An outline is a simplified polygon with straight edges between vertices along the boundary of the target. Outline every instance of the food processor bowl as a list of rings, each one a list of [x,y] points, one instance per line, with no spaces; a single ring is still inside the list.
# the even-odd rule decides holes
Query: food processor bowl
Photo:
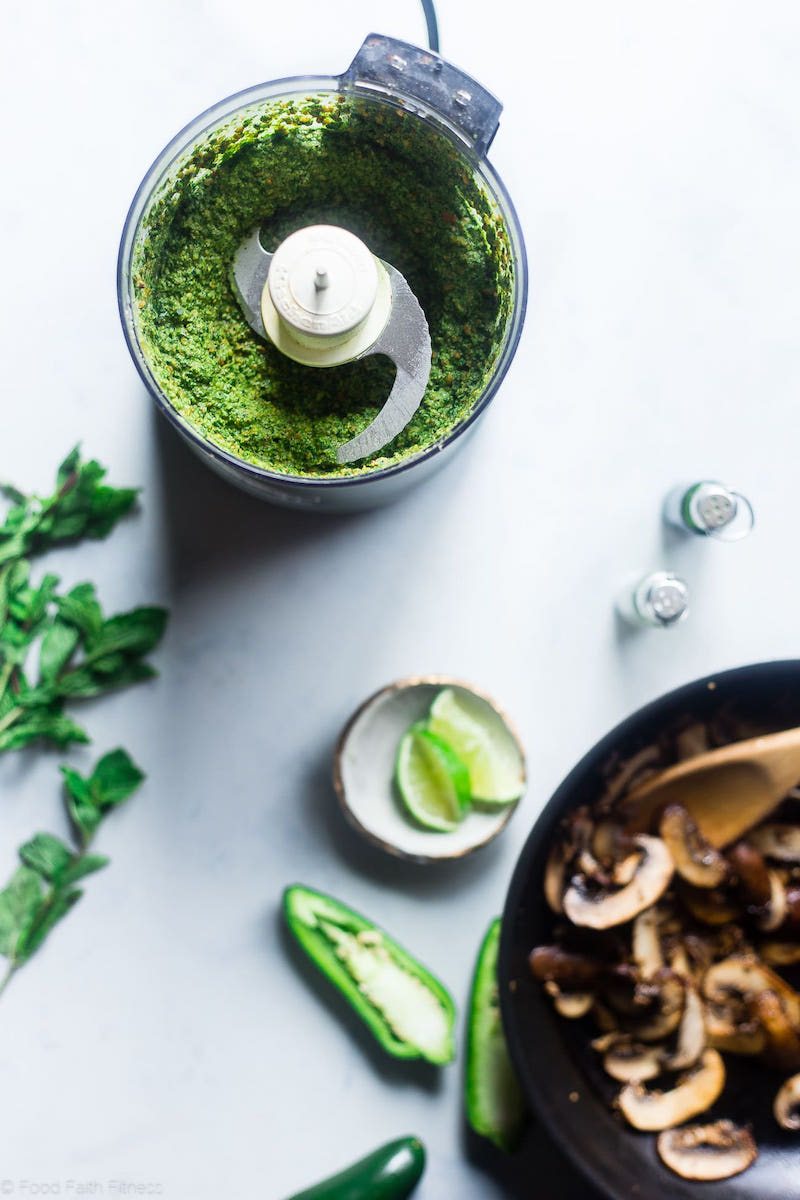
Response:
[[[511,363],[521,335],[527,300],[527,263],[523,236],[515,210],[505,187],[485,156],[498,125],[502,105],[476,81],[432,52],[374,33],[367,37],[348,70],[340,76],[310,76],[286,78],[259,84],[226,98],[196,117],[160,153],[138,188],[125,221],[118,258],[117,283],[119,308],[125,339],[137,370],[160,410],[196,454],[223,478],[260,498],[283,506],[341,512],[360,510],[391,502],[449,461],[471,433],[493,399]],[[342,93],[364,105],[381,105],[399,109],[449,141],[498,216],[508,241],[511,270],[503,330],[479,395],[468,414],[436,442],[390,465],[328,476],[286,474],[250,463],[204,437],[172,404],[160,386],[143,345],[134,288],[135,253],[148,236],[148,218],[156,202],[201,142],[224,127],[260,110],[267,102],[308,97],[334,98]]]

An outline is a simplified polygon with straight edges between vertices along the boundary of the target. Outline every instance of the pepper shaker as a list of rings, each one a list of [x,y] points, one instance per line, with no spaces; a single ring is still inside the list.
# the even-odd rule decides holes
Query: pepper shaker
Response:
[[[666,522],[684,533],[712,537],[721,541],[732,542],[740,540],[749,534],[754,524],[754,515],[752,507],[746,497],[718,481],[703,480],[692,484],[683,484],[676,487],[666,497],[663,513]]]
[[[689,603],[689,593],[687,584],[682,578],[667,570],[657,570],[635,578],[624,588],[617,601],[617,610],[622,618],[636,627],[668,628],[684,620],[688,613]]]

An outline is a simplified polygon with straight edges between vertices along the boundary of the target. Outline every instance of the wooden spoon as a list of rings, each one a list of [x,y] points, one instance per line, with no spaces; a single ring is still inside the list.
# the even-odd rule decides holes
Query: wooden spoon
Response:
[[[718,847],[733,842],[769,814],[800,780],[800,727],[789,730],[737,742],[702,754],[674,765],[648,779],[625,798],[624,805],[632,829],[647,830],[658,809],[674,804],[684,805],[708,841]]]

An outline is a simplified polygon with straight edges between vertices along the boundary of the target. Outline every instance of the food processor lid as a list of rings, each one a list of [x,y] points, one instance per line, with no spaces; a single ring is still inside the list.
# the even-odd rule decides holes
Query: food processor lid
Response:
[[[366,38],[346,72],[338,78],[342,90],[382,93],[402,101],[407,109],[422,118],[434,117],[452,133],[478,158],[484,157],[498,128],[502,105],[497,98],[472,77],[436,53],[384,35],[371,33]]]

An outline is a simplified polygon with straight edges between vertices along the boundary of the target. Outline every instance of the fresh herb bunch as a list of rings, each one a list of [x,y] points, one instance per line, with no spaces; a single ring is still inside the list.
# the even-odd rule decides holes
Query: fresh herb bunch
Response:
[[[152,677],[156,672],[145,659],[163,635],[168,615],[162,607],[142,607],[106,618],[91,583],[82,583],[61,593],[58,576],[47,574],[33,582],[30,558],[65,543],[106,537],[137,500],[138,489],[113,487],[103,482],[107,471],[95,460],[83,461],[78,447],[71,452],[58,469],[54,492],[46,497],[25,494],[8,484],[0,489],[10,503],[0,528],[0,754],[41,740],[61,747],[90,740],[86,732],[63,710],[66,702],[88,698]],[[101,758],[88,778],[69,766],[62,766],[65,802],[73,846],[49,833],[39,833],[19,848],[20,865],[0,894],[0,955],[7,959],[6,975],[0,980],[0,991],[40,947],[50,932],[82,896],[78,882],[107,865],[106,858],[87,849],[105,816],[134,792],[145,776],[124,750],[116,749]]]
[[[108,857],[88,852],[88,845],[104,817],[132,794],[145,777],[125,751],[117,748],[100,759],[89,777],[85,778],[71,767],[63,767],[66,807],[77,845],[73,848],[51,833],[39,833],[19,848],[20,865],[0,894],[0,954],[7,959],[6,973],[0,982],[0,993],[16,972],[41,946],[50,932],[84,894],[76,883],[109,864]]]
[[[104,483],[105,469],[94,460],[83,462],[77,447],[58,468],[54,493],[48,497],[29,496],[6,484],[2,491],[12,501],[0,531],[0,754],[42,739],[61,747],[90,740],[84,729],[64,712],[64,702],[88,698],[152,677],[157,672],[144,658],[160,641],[168,618],[165,609],[149,606],[105,618],[92,584],[83,582],[65,593],[58,592],[59,577],[48,573],[37,583],[32,582],[29,557],[64,543],[86,538],[104,538],[135,502],[138,489],[113,487]],[[38,650],[37,674],[33,681],[27,663],[36,659],[35,646]]]

